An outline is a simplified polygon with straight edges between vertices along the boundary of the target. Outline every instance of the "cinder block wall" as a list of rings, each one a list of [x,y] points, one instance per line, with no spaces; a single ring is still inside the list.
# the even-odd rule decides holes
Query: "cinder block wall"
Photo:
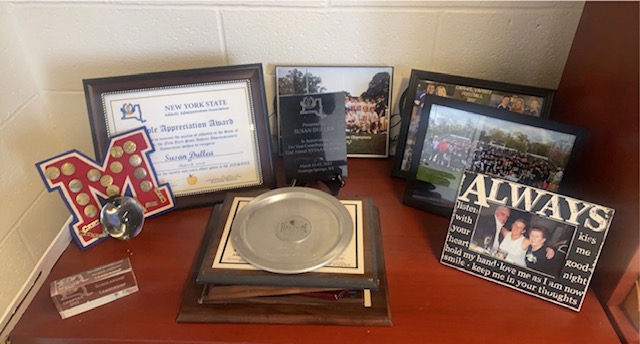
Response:
[[[45,255],[69,215],[57,193],[48,194],[33,165],[39,161],[73,148],[92,155],[93,150],[81,79],[161,71],[262,62],[265,70],[267,98],[272,101],[274,94],[274,65],[281,64],[337,65],[395,65],[393,92],[395,114],[400,93],[407,86],[411,68],[549,88],[558,86],[582,10],[584,2],[309,1],[125,1],[118,2],[49,1],[0,1],[0,186],[3,197],[0,209],[0,325],[5,325],[43,261],[57,259]]]

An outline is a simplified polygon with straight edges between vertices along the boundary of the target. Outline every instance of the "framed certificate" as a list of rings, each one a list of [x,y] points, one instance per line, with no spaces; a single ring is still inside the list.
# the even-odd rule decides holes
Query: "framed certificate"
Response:
[[[260,64],[232,66],[153,73],[83,80],[96,157],[103,157],[111,136],[143,126],[147,128],[155,150],[151,155],[151,160],[160,183],[169,183],[175,197],[177,209],[221,202],[224,198],[224,192],[230,190],[269,189],[275,187],[276,179],[274,173],[262,68]]]

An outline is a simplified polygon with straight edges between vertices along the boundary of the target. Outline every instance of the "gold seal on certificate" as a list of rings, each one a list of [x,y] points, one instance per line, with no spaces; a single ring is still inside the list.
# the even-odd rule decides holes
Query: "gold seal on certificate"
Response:
[[[344,205],[331,195],[314,189],[303,187],[285,187],[262,194],[251,201],[238,212],[231,228],[231,240],[236,251],[244,260],[261,269],[275,273],[292,274],[312,271],[325,265],[340,255],[351,242],[354,230],[350,214]]]

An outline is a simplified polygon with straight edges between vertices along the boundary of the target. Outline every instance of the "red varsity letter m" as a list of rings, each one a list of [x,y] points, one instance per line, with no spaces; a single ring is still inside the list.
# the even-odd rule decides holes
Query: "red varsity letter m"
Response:
[[[106,238],[99,217],[104,200],[112,196],[128,194],[135,198],[145,209],[145,217],[157,215],[173,208],[175,203],[169,185],[159,185],[148,155],[154,150],[145,127],[111,137],[102,165],[74,150],[70,151],[56,157],[40,162],[36,165],[49,191],[58,189],[75,219],[70,225],[72,234],[77,243],[84,249]]]

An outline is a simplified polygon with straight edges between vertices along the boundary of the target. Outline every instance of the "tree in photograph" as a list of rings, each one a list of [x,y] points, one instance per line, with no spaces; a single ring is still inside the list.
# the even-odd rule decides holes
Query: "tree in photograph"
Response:
[[[566,141],[556,142],[552,144],[549,150],[548,155],[549,159],[558,167],[567,167],[569,160],[571,151],[571,147],[566,145]]]
[[[386,97],[389,93],[390,78],[390,74],[387,72],[380,72],[375,74],[370,82],[367,91],[363,92],[361,96],[366,99],[374,99],[380,96]]]
[[[529,142],[527,135],[521,132],[516,132],[515,134],[511,134],[507,136],[505,144],[507,147],[515,149],[519,151],[520,152],[526,152],[528,147],[528,140]]]
[[[321,77],[315,76],[313,74],[296,69],[292,69],[285,76],[278,78],[278,87],[280,91],[280,95],[288,95],[321,93],[327,90],[326,88],[321,86],[322,81]]]
[[[487,143],[493,143],[501,146],[506,144],[506,143],[509,139],[509,135],[503,131],[497,128],[491,128],[485,137],[487,139]]]
[[[529,153],[542,156],[548,157],[549,155],[550,148],[548,144],[546,144],[538,142],[534,142],[530,145],[528,154]]]

